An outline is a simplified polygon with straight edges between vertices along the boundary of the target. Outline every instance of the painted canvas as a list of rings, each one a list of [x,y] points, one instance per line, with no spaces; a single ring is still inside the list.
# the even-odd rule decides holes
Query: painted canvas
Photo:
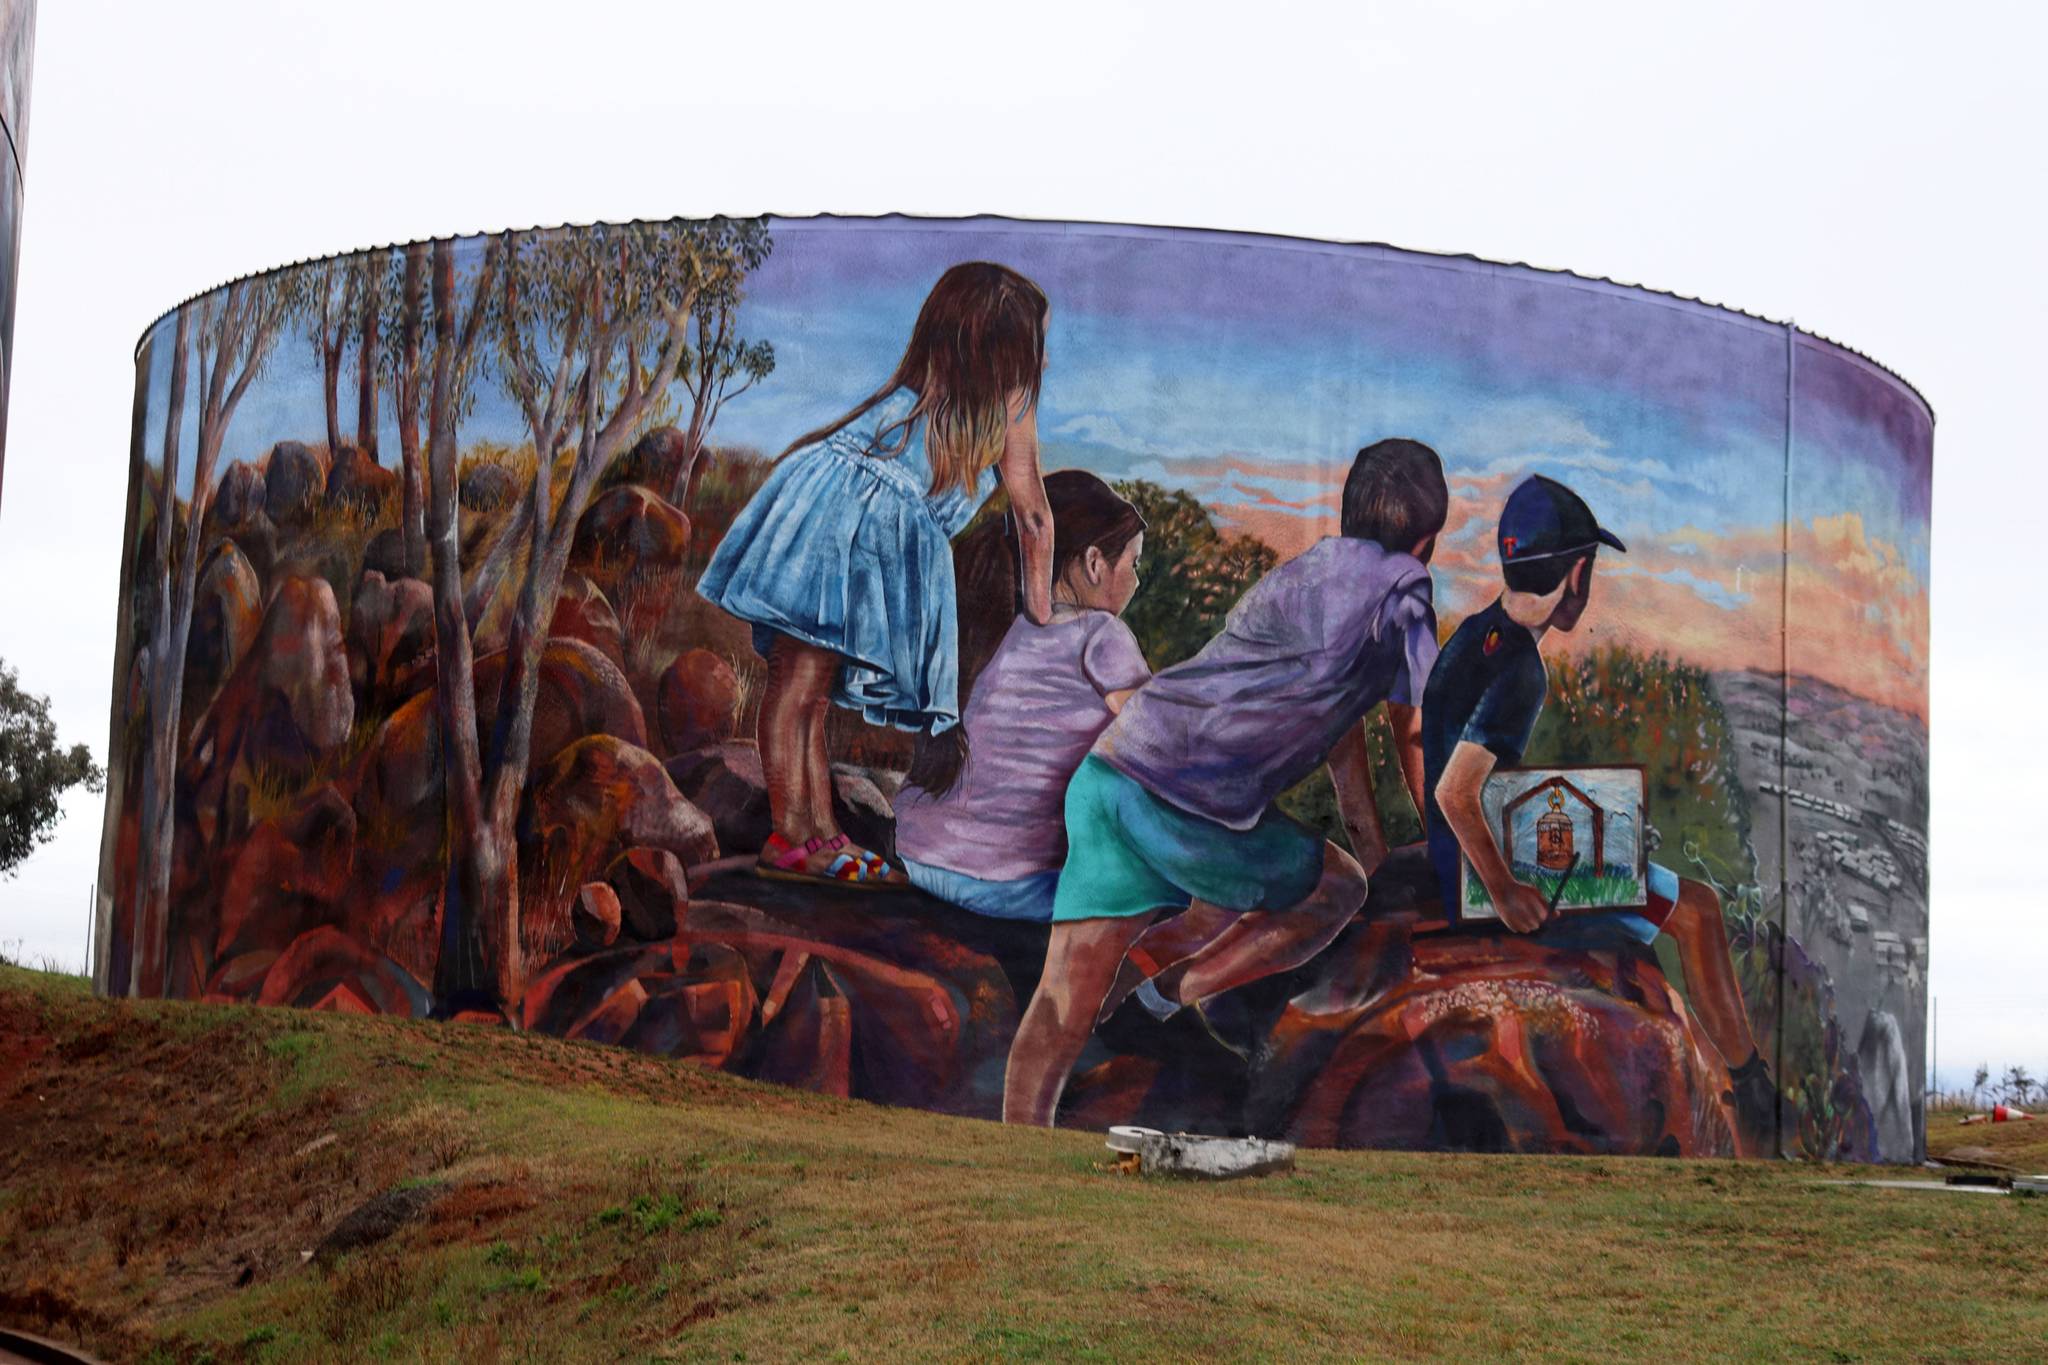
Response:
[[[412,1016],[556,1034],[826,1093],[997,1120],[1255,1134],[1333,1146],[1912,1160],[1917,1152],[1925,944],[1928,408],[1906,383],[1842,348],[1747,315],[1577,276],[1366,246],[1121,225],[890,218],[675,219],[439,240],[333,258],[235,280],[164,315],[138,346],[96,964],[106,992]],[[1495,918],[1465,926],[1472,865]]]
[[[1605,910],[1645,906],[1648,895],[1648,872],[1643,835],[1646,822],[1643,772],[1638,768],[1590,768],[1522,769],[1494,773],[1482,789],[1481,806],[1516,879],[1547,891],[1552,911]],[[1498,920],[1498,911],[1468,856],[1461,859],[1462,896],[1461,919]]]

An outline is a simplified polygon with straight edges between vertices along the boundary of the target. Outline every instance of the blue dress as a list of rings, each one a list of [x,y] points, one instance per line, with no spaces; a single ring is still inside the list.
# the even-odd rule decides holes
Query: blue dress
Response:
[[[846,427],[782,460],[735,519],[696,586],[703,598],[753,625],[755,647],[765,658],[775,633],[786,634],[845,657],[831,700],[874,723],[936,734],[958,723],[957,607],[950,541],[995,490],[997,472],[984,469],[971,490],[933,494],[923,421],[885,438],[896,454],[873,454],[878,436],[901,423],[918,401],[915,392],[902,387]]]

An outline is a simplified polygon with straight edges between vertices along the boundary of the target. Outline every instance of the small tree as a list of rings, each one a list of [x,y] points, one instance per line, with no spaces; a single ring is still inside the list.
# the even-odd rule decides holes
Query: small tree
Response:
[[[67,789],[82,783],[92,792],[103,790],[104,774],[84,744],[61,750],[47,700],[22,690],[14,670],[0,662],[0,875],[10,876],[35,849],[48,841],[61,817],[60,797]]]
[[[737,322],[747,276],[759,267],[773,247],[766,224],[759,220],[716,221],[707,226],[704,277],[696,306],[690,346],[678,368],[678,378],[691,396],[691,414],[684,433],[685,447],[672,487],[663,492],[672,503],[687,510],[701,473],[700,460],[709,433],[724,405],[771,374],[776,362],[772,344],[764,340],[750,341],[740,334]]]
[[[2002,1081],[2002,1089],[2007,1103],[2018,1106],[2024,1106],[2032,1102],[2037,1083],[2024,1065],[2017,1064],[2007,1068]]]
[[[1990,1078],[1990,1071],[1987,1064],[1979,1063],[1973,1075],[1971,1094],[1972,1104],[1980,1102],[1981,1097]]]

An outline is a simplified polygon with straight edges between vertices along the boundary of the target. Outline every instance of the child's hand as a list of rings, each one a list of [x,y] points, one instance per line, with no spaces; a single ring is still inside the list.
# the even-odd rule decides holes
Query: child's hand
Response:
[[[1542,893],[1523,883],[1511,882],[1506,889],[1506,895],[1495,898],[1496,907],[1503,922],[1515,933],[1526,934],[1542,927],[1549,916],[1548,900]]]

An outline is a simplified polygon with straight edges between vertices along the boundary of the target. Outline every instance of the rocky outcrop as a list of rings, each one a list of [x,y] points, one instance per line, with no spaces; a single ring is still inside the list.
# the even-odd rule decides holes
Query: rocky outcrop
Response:
[[[773,831],[765,779],[757,747],[750,741],[730,740],[675,755],[665,764],[681,792],[712,817],[721,847],[729,853],[758,851]],[[850,839],[887,857],[894,858],[894,814],[883,784],[900,787],[900,776],[836,763],[832,769],[835,818]]]
[[[182,774],[192,801],[190,831],[204,847],[217,851],[239,840],[249,827],[251,799],[259,786],[297,788],[310,779],[317,759],[348,739],[355,713],[339,612],[330,586],[322,579],[293,577],[281,582],[271,597],[255,641],[196,726]]]
[[[395,471],[382,466],[372,457],[353,446],[344,446],[332,461],[325,483],[325,499],[330,506],[352,506],[367,510],[377,510],[398,493],[398,477]]]
[[[626,666],[624,635],[616,613],[602,591],[582,574],[571,571],[565,573],[548,632],[550,639],[578,640],[595,648],[623,672]]]
[[[270,521],[281,528],[302,526],[325,494],[327,469],[323,459],[302,442],[281,440],[271,449],[263,473],[265,511]]]
[[[620,471],[627,481],[643,485],[666,497],[676,492],[678,479],[683,474],[688,450],[687,436],[674,426],[663,426],[652,429],[639,438],[620,461]]]
[[[461,476],[457,497],[463,509],[478,512],[492,512],[510,505],[520,494],[520,480],[510,469],[496,463],[478,463]]]
[[[662,672],[658,685],[658,731],[666,756],[716,745],[732,738],[737,720],[740,684],[730,663],[711,651],[699,648],[683,652]]]
[[[408,559],[403,532],[397,527],[388,527],[372,537],[364,551],[361,567],[364,572],[375,572],[392,581],[407,578],[424,578],[428,569],[424,563],[414,564]]]
[[[531,952],[544,961],[574,937],[571,900],[577,889],[598,878],[623,850],[667,852],[677,861],[675,881],[680,883],[680,866],[717,859],[718,847],[710,820],[680,794],[658,760],[645,750],[602,733],[569,744],[535,775],[528,802],[522,873],[522,929]],[[639,937],[662,937],[676,910],[666,907],[641,916],[638,897],[628,906],[629,889],[616,884],[629,925]]]
[[[265,512],[265,479],[262,470],[250,463],[238,461],[229,465],[220,478],[213,504],[213,513],[231,533]]]
[[[653,491],[639,484],[624,484],[612,488],[593,501],[578,524],[572,546],[570,564],[604,586],[641,580],[652,574],[679,571],[691,537],[689,517]]]
[[[1290,1003],[1266,1039],[1253,1080],[1249,1127],[1312,1145],[1479,1151],[1735,1156],[1735,1121],[1726,1069],[1698,1035],[1681,1000],[1648,952],[1582,952],[1508,934],[1360,935],[1350,935],[1320,967],[1363,984],[1350,1002],[1316,991],[1319,1013]]]
[[[222,539],[211,549],[196,586],[183,684],[187,730],[252,647],[261,626],[264,605],[261,584],[257,572],[233,540]]]
[[[590,735],[610,735],[636,747],[644,747],[648,739],[641,709],[620,667],[594,647],[577,639],[551,640],[541,653],[531,735],[529,772],[536,771],[569,744]],[[474,668],[477,713],[480,719],[496,715],[507,657],[501,649],[476,658]]]
[[[604,876],[619,906],[622,931],[641,941],[663,941],[672,937],[682,916],[688,911],[689,891],[683,864],[674,853],[666,849],[635,847],[622,852],[607,868]]]
[[[215,962],[263,949],[282,951],[302,932],[332,918],[350,888],[358,824],[353,809],[332,787],[316,788],[299,806],[286,814],[261,820],[228,856],[211,947]]]
[[[363,711],[373,715],[385,713],[407,698],[433,683],[436,640],[432,596],[428,583],[416,578],[388,579],[375,569],[363,572],[355,592],[347,634],[347,648],[351,681]]]

